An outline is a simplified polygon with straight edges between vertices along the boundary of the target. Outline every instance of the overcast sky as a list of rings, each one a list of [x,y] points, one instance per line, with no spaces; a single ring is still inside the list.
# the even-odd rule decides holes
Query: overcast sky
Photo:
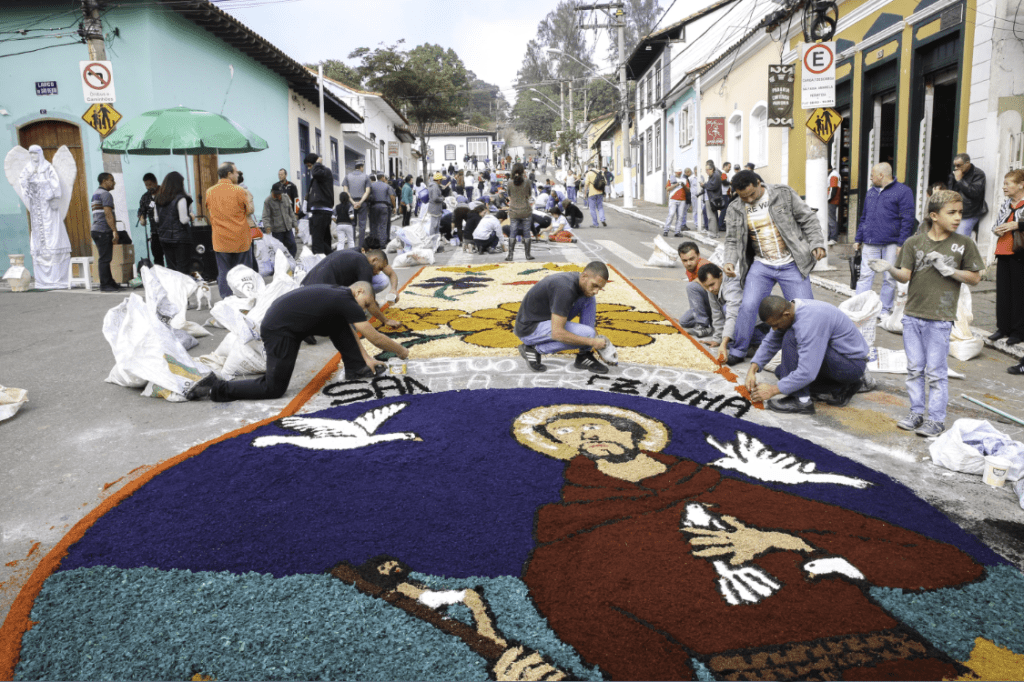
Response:
[[[523,58],[527,42],[536,36],[537,26],[556,5],[558,0],[358,0],[299,0],[261,4],[253,0],[254,7],[238,9],[225,2],[222,7],[300,63],[313,63],[325,59],[345,59],[357,47],[376,47],[379,43],[391,44],[404,37],[406,46],[413,47],[427,42],[454,49],[467,67],[483,80],[499,86],[510,103],[515,99],[511,87]],[[661,29],[709,4],[711,0],[683,0],[674,4],[660,24]],[[590,31],[591,45],[600,33],[595,56],[599,65],[607,50],[607,31]],[[663,11],[671,5],[671,0],[661,0]]]

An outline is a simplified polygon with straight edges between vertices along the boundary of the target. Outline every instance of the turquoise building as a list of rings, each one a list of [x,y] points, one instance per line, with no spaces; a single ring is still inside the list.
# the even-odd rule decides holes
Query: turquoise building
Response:
[[[100,11],[108,59],[112,64],[116,102],[111,105],[125,122],[149,110],[182,106],[221,113],[258,134],[270,145],[263,152],[226,156],[121,156],[122,170],[114,190],[118,228],[130,230],[138,256],[145,253],[145,230],[135,224],[139,200],[145,189],[142,176],[151,171],[160,181],[170,170],[185,174],[194,197],[201,196],[207,186],[216,183],[216,165],[228,159],[237,163],[259,207],[283,167],[294,181],[303,168],[293,133],[300,125],[289,103],[304,101],[318,111],[316,76],[208,0],[181,0],[165,3],[142,0],[126,0]],[[5,156],[12,147],[39,144],[49,159],[61,145],[67,145],[76,159],[78,174],[66,224],[74,256],[91,255],[89,202],[104,166],[100,136],[83,117],[90,105],[85,102],[79,62],[89,60],[89,51],[79,34],[83,3],[64,0],[7,0],[0,9],[0,37],[13,38],[0,42],[0,150]],[[7,181],[0,183],[0,259],[11,253],[26,253],[26,266],[30,266],[28,213]],[[325,91],[325,114],[339,123],[359,123],[363,119],[339,99]]]

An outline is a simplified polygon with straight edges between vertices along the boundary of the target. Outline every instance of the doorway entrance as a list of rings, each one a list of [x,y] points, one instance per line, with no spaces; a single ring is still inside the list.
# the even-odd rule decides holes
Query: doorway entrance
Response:
[[[957,100],[957,70],[953,68],[937,74],[929,74],[925,79],[925,141],[926,157],[922,166],[927,169],[926,180],[926,187],[939,182],[945,182],[951,172],[956,143],[956,117],[950,114],[956,110]]]
[[[72,197],[65,223],[72,250],[72,257],[88,257],[92,255],[90,197],[88,193],[88,180],[86,174],[80,128],[76,125],[62,121],[46,120],[29,124],[19,130],[19,144],[26,149],[33,144],[41,147],[47,160],[51,162],[58,149],[62,146],[67,146],[75,161],[77,170]]]

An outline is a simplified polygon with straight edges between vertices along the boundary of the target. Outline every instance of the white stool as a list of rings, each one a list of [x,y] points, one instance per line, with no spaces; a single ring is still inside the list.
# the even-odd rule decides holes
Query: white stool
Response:
[[[77,284],[83,285],[88,291],[92,291],[91,266],[93,259],[92,257],[75,257],[70,259],[70,273],[68,289],[72,288]],[[76,265],[80,267],[82,272],[81,276],[75,276],[75,269]]]

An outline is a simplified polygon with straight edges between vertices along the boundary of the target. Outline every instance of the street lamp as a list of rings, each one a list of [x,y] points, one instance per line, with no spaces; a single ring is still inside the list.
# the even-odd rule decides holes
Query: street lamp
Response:
[[[591,67],[581,61],[559,49],[545,46],[544,50],[550,54],[555,54],[568,57],[618,89],[620,98],[620,109],[622,145],[623,195],[623,208],[633,208],[632,183],[630,160],[629,125],[628,92],[626,82],[626,59],[624,49],[624,41],[622,17],[623,12],[621,8],[615,13],[620,22],[617,24],[619,32],[619,84],[614,83],[598,73]]]

